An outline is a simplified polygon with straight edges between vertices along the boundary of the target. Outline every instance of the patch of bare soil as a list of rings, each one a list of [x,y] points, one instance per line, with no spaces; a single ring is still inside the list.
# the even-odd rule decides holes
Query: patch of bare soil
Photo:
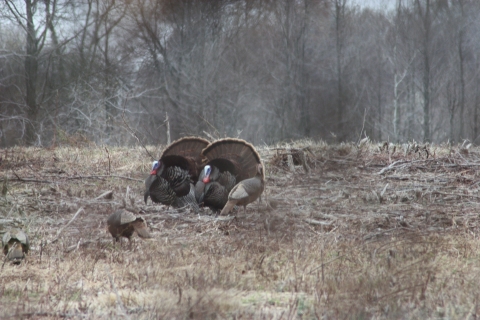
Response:
[[[479,312],[478,305],[480,265],[478,232],[480,199],[477,169],[480,164],[480,151],[477,147],[450,146],[377,145],[369,143],[332,145],[303,141],[259,150],[266,166],[266,189],[261,202],[248,205],[246,216],[240,207],[233,215],[217,217],[206,208],[197,215],[185,209],[175,209],[143,202],[144,180],[150,168],[150,160],[141,148],[67,147],[53,149],[17,148],[0,151],[0,235],[13,226],[23,228],[30,236],[31,250],[26,260],[18,267],[5,262],[0,273],[0,318],[61,318],[208,319],[241,318],[245,319],[342,318],[476,318]],[[142,240],[134,235],[133,242],[114,245],[112,236],[106,232],[106,219],[113,210],[123,206],[137,211],[145,218],[154,239]],[[153,154],[159,154],[162,148],[148,150]]]

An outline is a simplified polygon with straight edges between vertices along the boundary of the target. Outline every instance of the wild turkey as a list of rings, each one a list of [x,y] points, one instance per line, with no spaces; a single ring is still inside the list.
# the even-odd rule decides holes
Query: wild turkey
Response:
[[[209,141],[198,137],[185,137],[170,144],[161,155],[160,160],[153,163],[152,170],[149,177],[145,181],[146,190],[144,196],[145,204],[149,196],[156,203],[161,203],[169,206],[180,207],[191,205],[196,212],[199,208],[195,198],[195,193],[194,186],[192,182],[197,180],[202,164],[201,152],[209,143]]]
[[[12,229],[4,234],[2,240],[3,250],[5,255],[7,259],[11,261],[15,264],[20,264],[21,260],[25,259],[25,255],[29,250],[29,241],[28,236],[23,230],[17,229]]]
[[[259,154],[253,146],[244,140],[229,138],[218,140],[210,144],[202,151],[202,155],[205,159],[206,164],[200,175],[195,187],[195,193],[197,201],[214,210],[219,210],[223,208],[227,202],[229,193],[236,183],[255,176],[257,170],[257,166],[261,163]]]
[[[130,240],[134,232],[137,232],[138,236],[142,238],[151,238],[151,236],[147,230],[147,227],[144,219],[140,217],[136,217],[132,212],[127,211],[123,209],[120,209],[111,214],[108,218],[107,221],[108,230],[115,239],[116,242],[120,241],[120,237],[124,237]]]
[[[257,164],[257,172],[255,177],[244,180],[238,183],[230,192],[228,196],[228,201],[222,210],[220,214],[222,215],[227,214],[232,210],[235,205],[244,205],[244,213],[246,213],[246,206],[254,201],[260,197],[264,190],[264,172],[262,164]]]

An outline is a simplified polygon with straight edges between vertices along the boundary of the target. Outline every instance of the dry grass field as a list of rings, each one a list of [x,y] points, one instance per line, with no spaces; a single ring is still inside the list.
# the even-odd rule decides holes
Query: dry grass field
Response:
[[[249,205],[245,216],[242,207],[235,211],[236,215],[215,217],[208,209],[196,213],[143,203],[144,180],[150,168],[150,159],[143,148],[102,147],[98,146],[60,147],[54,149],[16,148],[0,151],[0,235],[12,226],[22,227],[30,236],[31,252],[21,265],[4,264],[0,272],[0,318],[4,319],[187,319],[394,319],[417,318],[476,319],[480,312],[480,239],[480,180],[477,169],[480,164],[480,148],[438,145],[411,151],[400,145],[387,150],[374,143],[333,145],[301,141],[286,145],[258,148],[266,167],[266,191],[261,202]],[[142,211],[154,239],[143,240],[135,236],[131,244],[125,239],[121,245],[113,245],[112,237],[106,231],[106,218],[113,210],[125,204]],[[158,155],[163,148],[148,147],[151,154]],[[298,154],[305,154],[304,166]]]

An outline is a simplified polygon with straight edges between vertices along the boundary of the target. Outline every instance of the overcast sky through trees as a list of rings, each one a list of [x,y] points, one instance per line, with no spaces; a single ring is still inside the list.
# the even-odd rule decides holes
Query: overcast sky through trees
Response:
[[[367,8],[383,10],[392,10],[396,7],[395,6],[397,0],[353,0],[351,1],[352,5],[357,5],[362,8]]]

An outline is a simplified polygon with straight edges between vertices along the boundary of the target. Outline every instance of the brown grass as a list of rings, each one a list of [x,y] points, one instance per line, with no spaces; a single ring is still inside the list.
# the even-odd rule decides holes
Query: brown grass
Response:
[[[18,266],[6,264],[0,274],[0,318],[106,318],[235,319],[352,318],[449,318],[475,319],[480,311],[478,306],[480,267],[479,215],[480,199],[477,171],[480,161],[480,149],[444,146],[428,146],[429,157],[423,152],[407,152],[399,145],[395,151],[380,149],[381,145],[365,144],[360,147],[350,144],[331,145],[302,141],[258,150],[266,163],[267,189],[261,203],[248,205],[246,217],[239,209],[236,218],[222,217],[215,219],[207,209],[199,215],[158,205],[143,205],[143,180],[150,167],[150,160],[141,148],[63,147],[54,149],[16,148],[1,151],[0,173],[8,194],[0,197],[0,234],[12,226],[20,226],[30,235],[31,251],[25,262]],[[154,239],[144,241],[135,236],[133,243],[114,246],[111,236],[105,232],[106,216],[124,202],[142,209]],[[311,174],[305,174],[298,152],[304,152]],[[107,190],[113,190],[113,199],[96,198]],[[80,207],[85,209],[72,223],[65,227]],[[288,166],[288,154],[292,154],[295,172]],[[149,147],[151,154],[159,154],[162,148]],[[57,232],[64,227],[56,242]]]

